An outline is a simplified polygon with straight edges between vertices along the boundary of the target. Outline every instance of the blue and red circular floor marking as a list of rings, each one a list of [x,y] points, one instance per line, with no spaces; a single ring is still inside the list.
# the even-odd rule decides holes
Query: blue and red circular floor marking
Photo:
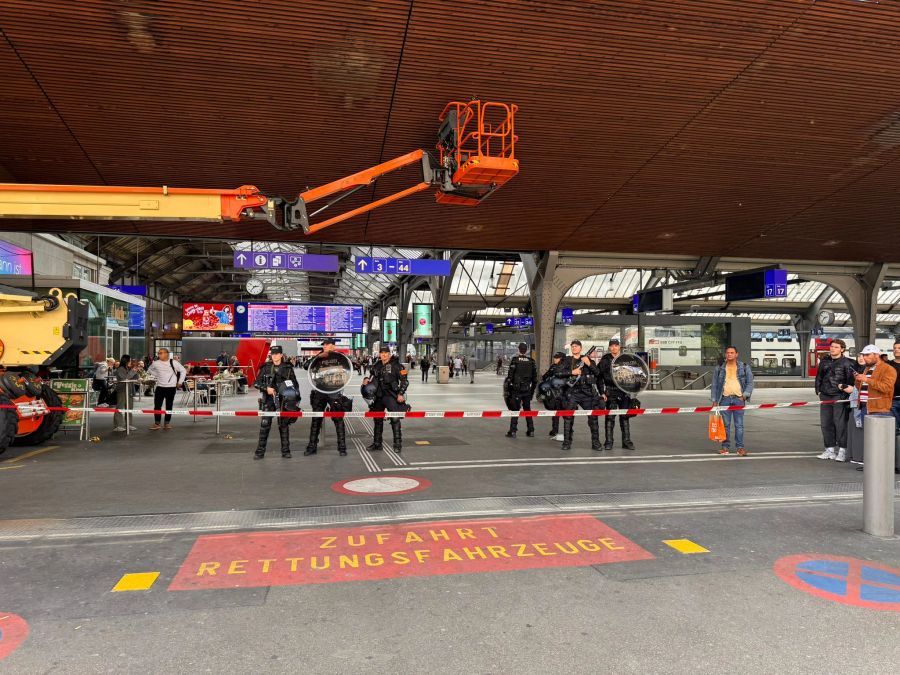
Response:
[[[774,572],[785,582],[798,589],[821,598],[848,605],[888,611],[900,611],[900,569],[893,568],[874,562],[848,557],[819,554],[799,554],[781,558],[774,564]]]
[[[17,649],[28,636],[29,632],[28,623],[21,617],[17,615],[0,611],[0,662]]]

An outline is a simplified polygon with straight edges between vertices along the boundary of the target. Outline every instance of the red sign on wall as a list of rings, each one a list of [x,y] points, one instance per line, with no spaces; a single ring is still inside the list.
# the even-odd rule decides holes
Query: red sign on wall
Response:
[[[183,331],[234,331],[234,304],[189,303],[184,303],[183,308]]]
[[[512,519],[430,522],[399,525],[279,532],[262,532],[200,536],[170,586],[169,591],[313,584],[419,576],[443,575],[556,567],[585,566],[648,559],[653,555],[594,517],[581,515]]]

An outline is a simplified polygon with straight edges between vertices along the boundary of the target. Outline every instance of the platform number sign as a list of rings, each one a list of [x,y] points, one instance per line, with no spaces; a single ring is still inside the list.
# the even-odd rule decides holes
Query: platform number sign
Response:
[[[787,295],[787,270],[774,269],[765,271],[765,298],[785,298]]]

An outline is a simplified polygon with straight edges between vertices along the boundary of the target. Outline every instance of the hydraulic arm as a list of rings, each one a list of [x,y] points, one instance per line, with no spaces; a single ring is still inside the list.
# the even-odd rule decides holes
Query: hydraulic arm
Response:
[[[301,230],[309,234],[429,188],[436,188],[436,202],[449,204],[477,205],[518,173],[519,164],[515,156],[516,135],[514,126],[515,104],[475,101],[449,103],[441,114],[436,155],[420,149],[316,188],[309,189],[290,200],[263,194],[256,186],[248,185],[229,190],[152,187],[125,187],[25,184],[0,184],[0,217],[11,218],[169,220],[218,222],[248,220],[265,220],[279,230]],[[407,188],[331,217],[312,222],[314,218],[388,173],[411,166],[419,167],[416,183]],[[311,212],[311,203],[329,197],[333,199]]]

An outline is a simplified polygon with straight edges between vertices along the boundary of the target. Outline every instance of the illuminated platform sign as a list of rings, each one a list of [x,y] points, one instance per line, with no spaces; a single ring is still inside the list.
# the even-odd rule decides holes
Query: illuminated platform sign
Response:
[[[532,327],[534,324],[534,317],[510,317],[505,320],[505,325],[508,327],[515,327],[519,328],[524,327]]]
[[[235,303],[235,331],[240,332],[285,334],[286,333],[359,333],[363,332],[364,312],[362,305],[327,305],[284,303],[249,303]]]
[[[351,528],[209,535],[199,537],[170,586],[170,591],[299,585],[558,567],[578,567],[652,559],[652,554],[596,518],[587,514],[528,518],[430,522]]]
[[[449,276],[451,271],[451,264],[449,260],[387,258],[356,256],[354,265],[357,272],[362,274],[433,276]]]

